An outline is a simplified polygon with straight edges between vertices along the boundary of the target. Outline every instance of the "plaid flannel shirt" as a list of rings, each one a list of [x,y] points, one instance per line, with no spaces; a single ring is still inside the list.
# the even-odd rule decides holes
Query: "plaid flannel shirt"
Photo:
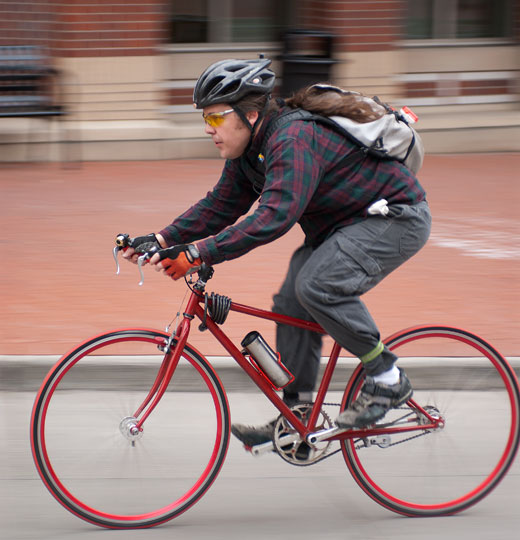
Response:
[[[261,188],[245,173],[241,158],[226,161],[219,181],[207,195],[160,232],[169,245],[196,242],[203,261],[211,265],[236,258],[255,248],[276,240],[298,223],[304,231],[306,244],[316,247],[337,229],[367,218],[367,208],[375,201],[384,198],[391,204],[415,204],[425,199],[425,192],[412,172],[395,160],[380,160],[370,156],[348,159],[344,157],[360,150],[356,145],[331,128],[312,121],[294,121],[275,130],[265,147],[265,156],[259,155],[262,139],[271,117],[267,117],[245,156],[252,165],[265,165],[265,180]],[[253,212],[243,218],[257,200],[258,204]]]

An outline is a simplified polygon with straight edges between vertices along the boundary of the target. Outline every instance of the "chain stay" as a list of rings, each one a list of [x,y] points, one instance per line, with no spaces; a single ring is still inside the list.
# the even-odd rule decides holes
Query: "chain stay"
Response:
[[[403,443],[426,435],[432,432],[429,430],[425,430],[424,432],[405,438],[397,442],[391,443],[384,448],[387,448],[398,445]],[[308,465],[316,463],[324,460],[341,451],[341,448],[336,450],[325,455],[314,462]],[[378,427],[386,427],[395,424],[395,422],[399,421],[415,413],[410,412],[390,424],[382,425]],[[323,403],[324,406],[341,406],[341,404],[337,403]],[[364,444],[360,444],[355,446],[355,449],[358,450],[368,447]],[[402,410],[409,410],[409,407],[399,407],[395,409]]]

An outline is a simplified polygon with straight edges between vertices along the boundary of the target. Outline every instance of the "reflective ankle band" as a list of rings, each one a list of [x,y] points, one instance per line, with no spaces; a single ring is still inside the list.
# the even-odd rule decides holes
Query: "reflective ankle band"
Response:
[[[370,362],[373,360],[383,352],[384,348],[384,344],[380,341],[379,342],[375,348],[368,353],[360,357],[359,357],[362,363],[365,364]]]

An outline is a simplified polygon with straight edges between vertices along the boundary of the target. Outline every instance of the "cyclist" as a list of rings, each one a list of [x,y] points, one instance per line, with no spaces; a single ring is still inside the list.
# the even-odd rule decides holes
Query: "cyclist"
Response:
[[[244,255],[254,248],[276,240],[298,222],[305,235],[305,242],[292,255],[285,281],[273,299],[275,312],[317,322],[344,348],[360,359],[367,374],[358,399],[335,420],[340,428],[364,427],[381,419],[389,409],[400,405],[412,396],[412,387],[404,372],[395,366],[396,356],[383,345],[377,326],[360,297],[419,250],[426,242],[430,233],[431,218],[424,190],[412,172],[399,162],[366,156],[351,160],[345,158],[359,150],[353,143],[328,126],[312,121],[294,121],[280,127],[264,142],[266,131],[271,122],[290,108],[300,107],[322,115],[340,114],[361,122],[373,121],[379,114],[366,105],[358,94],[317,86],[304,89],[288,100],[271,99],[275,78],[269,59],[223,60],[209,66],[198,79],[193,94],[194,107],[202,110],[206,133],[211,136],[221,156],[226,159],[220,179],[211,192],[158,233],[137,238],[134,247],[148,242],[167,249],[153,255],[151,265],[176,280],[204,262],[212,265]],[[321,335],[302,329],[278,324],[276,345],[283,361],[296,378],[283,392],[284,401],[290,406],[311,400],[318,372],[321,349]],[[273,440],[273,421],[263,426],[232,425],[232,433],[248,447]],[[367,208],[384,198],[392,211],[387,215],[370,215]],[[135,252],[130,248],[123,256],[135,261]],[[244,217],[257,200],[258,204],[253,213]]]

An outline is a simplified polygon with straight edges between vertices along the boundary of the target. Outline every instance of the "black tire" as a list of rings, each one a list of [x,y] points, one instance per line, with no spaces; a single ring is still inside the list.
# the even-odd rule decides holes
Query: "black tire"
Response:
[[[435,430],[391,435],[390,440],[376,439],[368,437],[342,441],[341,446],[348,468],[358,484],[375,501],[390,510],[408,516],[440,516],[460,512],[475,504],[489,494],[504,477],[513,462],[518,449],[520,430],[519,412],[520,394],[517,376],[505,359],[489,344],[477,336],[463,330],[447,327],[417,327],[398,333],[387,340],[387,345],[399,355],[398,365],[405,370],[414,388],[413,401],[444,419],[444,427]],[[342,410],[356,398],[365,377],[359,365],[347,386],[342,403]],[[392,422],[409,414],[406,421],[417,424],[419,416],[410,401],[404,407],[389,411],[381,423]]]
[[[51,493],[64,507],[80,518],[103,527],[125,529],[151,527],[176,517],[198,501],[217,477],[225,458],[229,441],[229,409],[225,392],[215,371],[203,356],[190,346],[186,346],[167,390],[143,425],[143,432],[135,439],[129,435],[129,421],[123,418],[133,416],[146,397],[160,368],[163,354],[158,348],[168,337],[166,333],[143,329],[129,329],[107,333],[87,341],[60,359],[46,377],[36,397],[31,422],[31,443],[34,460],[40,476]]]

